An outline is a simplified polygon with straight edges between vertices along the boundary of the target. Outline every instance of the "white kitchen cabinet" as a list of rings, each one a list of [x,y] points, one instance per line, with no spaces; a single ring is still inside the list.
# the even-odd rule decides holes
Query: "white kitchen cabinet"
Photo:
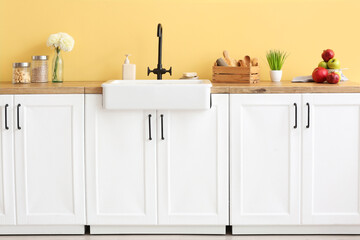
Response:
[[[129,111],[107,110],[103,109],[102,104],[102,95],[94,95],[86,95],[85,101],[86,103],[86,163],[87,185],[87,208],[88,224],[93,225],[146,225],[150,224],[155,225],[157,221],[156,180],[156,111]]]
[[[14,166],[14,156],[13,133],[13,95],[1,95],[0,98],[0,225],[12,225],[16,223],[15,206],[15,195]]]
[[[17,225],[62,225],[85,224],[85,201],[84,160],[84,95],[80,94],[62,95],[15,95],[14,100],[14,117],[15,147]]]
[[[321,225],[326,224],[330,225],[335,224],[360,224],[360,154],[359,150],[360,142],[360,94],[305,94],[303,97],[303,146],[303,203],[302,210],[303,224],[316,224]]]
[[[212,95],[213,105],[210,110],[198,111],[158,111],[157,116],[158,122],[157,127],[158,177],[158,202],[159,224],[164,225],[228,225],[228,219],[228,99],[228,95],[224,94]]]
[[[228,223],[228,95],[213,95],[213,106],[211,110],[197,111],[150,111],[106,110],[102,108],[102,95],[86,95],[86,134],[87,208],[88,223],[91,227],[91,233],[157,233],[201,232],[212,231],[207,226],[217,226],[217,233],[224,231],[225,227]],[[180,228],[187,225],[205,226],[194,229]]]
[[[230,143],[231,207],[231,225],[288,225],[300,223],[300,169],[301,147],[301,94],[232,94],[230,98]]]

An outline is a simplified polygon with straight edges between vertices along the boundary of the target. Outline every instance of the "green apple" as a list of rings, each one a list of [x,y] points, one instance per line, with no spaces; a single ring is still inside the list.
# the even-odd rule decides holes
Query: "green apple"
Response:
[[[323,61],[319,63],[318,66],[318,67],[322,67],[326,69],[328,69],[327,62]]]
[[[340,69],[340,61],[334,58],[332,59],[330,59],[327,64],[328,68],[333,69]]]

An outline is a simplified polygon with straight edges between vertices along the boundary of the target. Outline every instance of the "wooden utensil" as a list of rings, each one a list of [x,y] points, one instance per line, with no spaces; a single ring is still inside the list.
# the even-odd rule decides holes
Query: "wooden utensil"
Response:
[[[231,60],[229,54],[227,50],[224,50],[223,53],[224,59],[229,66],[231,65]]]
[[[245,63],[244,60],[239,60],[238,62],[240,67],[245,67]]]
[[[237,65],[238,67],[238,64],[236,60],[234,59],[232,59],[232,66],[236,67]]]
[[[257,58],[253,58],[251,62],[252,66],[258,66],[258,59]]]
[[[251,59],[247,54],[244,59],[245,61],[246,67],[250,67],[251,61]]]
[[[235,66],[237,65],[236,60],[235,60],[231,58],[230,58],[229,54],[227,50],[224,50],[223,53],[223,55],[227,64],[230,66]]]

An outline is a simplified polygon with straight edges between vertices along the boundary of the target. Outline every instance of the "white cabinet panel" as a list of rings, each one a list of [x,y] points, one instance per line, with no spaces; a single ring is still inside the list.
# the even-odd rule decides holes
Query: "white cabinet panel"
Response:
[[[14,154],[13,135],[13,96],[9,95],[1,95],[0,98],[0,225],[10,225],[15,224],[16,219],[15,216],[15,196],[14,189],[15,184],[14,179],[14,159],[13,152]]]
[[[156,168],[156,116],[155,111],[126,111],[106,110],[102,108],[102,95],[86,95],[86,141],[87,202],[88,224],[101,225],[105,224],[110,225],[133,225],[156,224],[156,211],[157,207],[156,200],[156,178],[155,174]],[[149,115],[151,115],[150,119],[152,139],[150,141]]]
[[[157,141],[158,157],[158,202],[159,224],[164,225],[224,225],[228,224],[228,95],[219,95],[213,95],[213,105],[210,110],[198,111],[160,111],[157,113],[158,127],[157,131],[158,135]]]
[[[85,224],[85,199],[83,143],[84,139],[84,109],[83,94],[75,95],[15,95],[15,118],[19,117],[19,122],[15,121],[15,144],[17,207],[18,224]]]
[[[304,113],[303,118],[304,124],[303,131],[303,224],[360,224],[360,188],[359,167],[360,155],[359,151],[360,141],[360,94],[309,94],[303,96],[303,109]],[[310,107],[310,116],[308,120],[308,107]]]
[[[300,172],[300,141],[301,133],[300,112],[301,96],[297,94],[235,94],[230,96],[230,138],[231,186],[231,225],[262,225],[285,224],[300,224],[300,194],[299,178]]]

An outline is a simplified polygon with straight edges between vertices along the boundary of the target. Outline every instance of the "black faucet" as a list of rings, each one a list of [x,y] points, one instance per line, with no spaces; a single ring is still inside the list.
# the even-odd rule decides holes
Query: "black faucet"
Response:
[[[157,33],[157,37],[159,38],[158,55],[158,61],[157,68],[156,68],[152,70],[148,67],[147,72],[148,77],[151,72],[157,75],[157,79],[160,80],[162,79],[162,75],[168,72],[172,75],[172,68],[171,66],[169,70],[162,68],[162,25],[160,24],[158,24]]]

